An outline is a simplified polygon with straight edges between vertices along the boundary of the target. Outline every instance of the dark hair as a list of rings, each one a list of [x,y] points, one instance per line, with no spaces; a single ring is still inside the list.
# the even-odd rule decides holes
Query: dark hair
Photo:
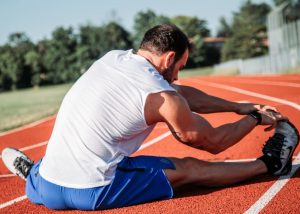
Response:
[[[158,25],[150,29],[146,32],[140,45],[140,49],[146,50],[152,52],[153,54],[160,55],[168,51],[174,51],[175,53],[175,62],[179,60],[182,56],[186,49],[191,49],[189,41],[187,37],[177,26],[169,24],[164,24],[162,25]]]

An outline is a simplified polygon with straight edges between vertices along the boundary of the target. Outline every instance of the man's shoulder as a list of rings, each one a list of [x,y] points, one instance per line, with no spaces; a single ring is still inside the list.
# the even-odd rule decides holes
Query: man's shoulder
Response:
[[[173,103],[171,104],[173,104],[185,102],[185,100],[178,92],[174,91],[160,91],[162,92],[153,93],[149,94],[148,99],[149,101],[156,102],[163,104]]]
[[[111,50],[105,54],[102,58],[111,57],[121,56],[124,55],[129,54],[127,53],[131,50]]]

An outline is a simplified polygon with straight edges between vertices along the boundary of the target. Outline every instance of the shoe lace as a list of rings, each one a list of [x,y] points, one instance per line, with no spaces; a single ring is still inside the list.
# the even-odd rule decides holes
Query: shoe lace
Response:
[[[280,158],[280,156],[282,148],[284,141],[284,137],[283,135],[279,133],[275,133],[274,136],[273,136],[269,138],[264,146],[263,151],[264,154],[267,154],[272,156],[276,158]]]
[[[25,179],[29,173],[30,170],[33,165],[33,162],[30,160],[28,160],[22,157],[17,157],[13,164],[15,168],[18,173],[24,176]]]

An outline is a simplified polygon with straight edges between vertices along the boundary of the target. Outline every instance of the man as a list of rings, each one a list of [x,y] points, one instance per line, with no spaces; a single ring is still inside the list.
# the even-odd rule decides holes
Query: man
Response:
[[[172,198],[174,189],[186,184],[193,184],[203,186],[221,186],[228,185],[268,172],[274,175],[281,175],[290,172],[292,154],[298,143],[298,132],[275,108],[263,105],[234,103],[210,95],[191,87],[172,84],[178,77],[178,72],[186,65],[190,47],[187,37],[174,25],[159,25],[147,31],[137,52],[116,50],[108,53],[92,65],[89,69],[73,86],[63,100],[44,158],[35,164],[21,152],[10,148],[4,150],[2,156],[5,163],[12,172],[26,179],[26,194],[33,203],[42,204],[52,209],[70,209],[93,210],[120,207],[152,201]],[[267,143],[263,151],[264,155],[255,161],[244,163],[212,163],[188,157],[183,159],[146,156],[130,157],[139,148],[157,122],[165,122],[177,140],[187,145],[216,154],[234,145],[258,125],[269,125],[271,129],[276,126],[275,134]],[[213,112],[235,112],[246,116],[236,122],[226,124],[216,128],[212,127],[210,123],[196,113],[211,113]]]

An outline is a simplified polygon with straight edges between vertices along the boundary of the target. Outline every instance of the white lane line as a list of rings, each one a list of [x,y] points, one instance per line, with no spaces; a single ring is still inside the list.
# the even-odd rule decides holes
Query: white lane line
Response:
[[[27,198],[27,197],[28,196],[24,195],[22,196],[21,196],[12,200],[9,201],[2,204],[0,204],[0,209],[2,209],[11,205],[13,205],[13,204],[23,200]]]
[[[165,133],[145,143],[137,150],[139,151],[148,147],[152,145],[153,144],[154,144],[170,135],[171,135],[171,132],[169,131]]]
[[[0,175],[0,178],[4,178],[17,176],[13,174],[2,174],[4,175]]]
[[[300,88],[300,84],[298,83],[283,82],[277,81],[279,82],[275,81],[270,81],[254,80],[240,80],[239,78],[238,82],[240,83],[251,84],[268,85],[278,86],[293,87]]]
[[[300,153],[299,153],[296,158],[293,162],[293,165],[292,170],[289,174],[284,176],[280,176],[278,180],[258,199],[244,214],[256,214],[260,212],[272,199],[284,186],[296,172],[300,167]]]
[[[4,132],[2,132],[0,133],[0,137],[5,135],[13,133],[18,131],[22,131],[22,130],[30,128],[38,125],[51,120],[55,118],[57,116],[55,115],[53,116],[52,116],[45,118],[42,119],[29,124],[23,126],[15,129]]]
[[[23,151],[24,151],[32,149],[46,145],[48,142],[49,141],[45,141],[43,142],[29,146],[21,148],[21,149],[18,150]]]
[[[251,101],[245,100],[239,100],[241,101],[237,101],[235,102],[242,103],[249,103]]]
[[[268,100],[286,105],[290,106],[300,111],[300,105],[294,102],[266,95],[250,91],[222,84],[214,83],[205,81],[197,80],[190,80],[190,81],[198,84],[207,85],[213,87],[227,90],[243,94],[254,97],[262,98],[263,99]]]
[[[49,141],[45,141],[40,143],[35,144],[25,147],[19,149],[20,151],[24,151],[32,149],[46,145],[48,142]],[[2,155],[0,155],[0,160],[2,157]]]

